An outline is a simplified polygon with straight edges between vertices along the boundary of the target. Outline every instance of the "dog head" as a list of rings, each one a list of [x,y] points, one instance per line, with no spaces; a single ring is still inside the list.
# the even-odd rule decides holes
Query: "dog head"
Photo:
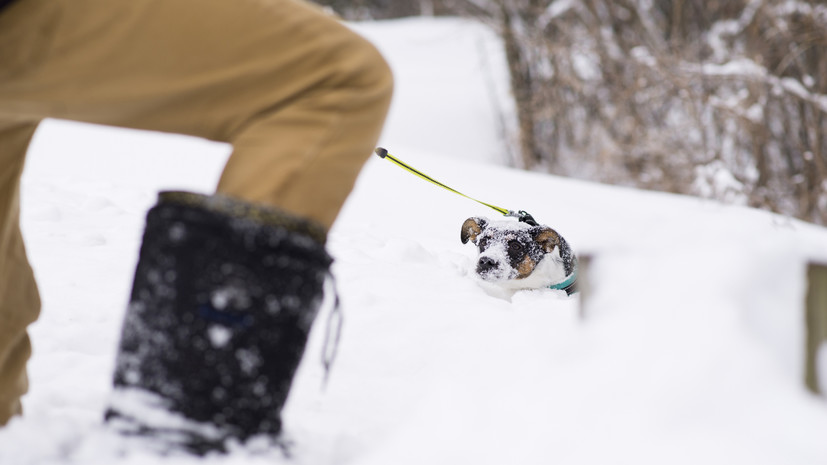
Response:
[[[475,267],[476,275],[485,282],[494,283],[510,289],[544,288],[563,282],[574,273],[576,259],[565,239],[553,229],[544,225],[533,226],[523,222],[507,221],[493,221],[479,217],[471,217],[464,222],[461,229],[461,240],[464,244],[470,241],[477,246],[479,252]]]

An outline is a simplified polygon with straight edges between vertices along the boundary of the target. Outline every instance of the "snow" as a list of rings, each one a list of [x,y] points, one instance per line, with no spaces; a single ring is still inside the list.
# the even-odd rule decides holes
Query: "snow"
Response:
[[[541,29],[545,29],[552,20],[563,15],[577,6],[573,0],[558,0],[549,3],[544,12],[538,17],[537,22],[541,27]]]
[[[213,325],[208,328],[208,333],[211,343],[213,347],[225,347],[231,338],[232,336],[232,331],[224,326],[217,325]]]
[[[747,204],[748,200],[743,193],[743,184],[735,178],[735,177],[720,160],[715,160],[706,165],[700,165],[696,167],[696,180],[693,186],[693,191],[702,197],[709,198],[724,199],[727,203],[743,205]]]
[[[422,149],[454,158],[501,164],[514,159],[517,155],[503,140],[513,136],[517,123],[506,117],[514,112],[513,103],[509,96],[508,70],[501,44],[494,33],[483,25],[468,22],[458,23],[453,20],[430,19],[425,28],[421,19],[405,19],[354,26],[371,38],[393,68],[395,76],[395,96],[383,137],[395,150]]]
[[[799,80],[791,78],[780,78],[771,74],[767,69],[749,58],[736,58],[722,64],[706,63],[702,65],[687,63],[682,66],[686,71],[699,73],[706,76],[715,76],[719,77],[738,76],[765,83],[772,86],[775,93],[779,95],[786,92],[815,105],[823,112],[827,112],[827,95],[812,93]]]
[[[508,86],[493,36],[478,25],[451,19],[411,19],[353,26],[380,45],[396,72],[398,90],[381,144],[404,161],[468,195],[516,210],[523,209],[561,233],[579,255],[590,255],[588,299],[562,298],[554,290],[519,291],[510,301],[489,296],[473,279],[474,248],[459,242],[460,225],[467,217],[496,215],[491,210],[425,182],[376,157],[370,159],[328,240],[345,320],[338,355],[326,384],[322,355],[328,313],[320,314],[284,413],[289,456],[260,442],[234,448],[229,455],[196,459],[182,454],[160,457],[141,441],[120,438],[100,424],[109,396],[116,349],[146,212],[159,189],[212,190],[229,147],[184,137],[47,121],[35,137],[23,181],[23,229],[43,298],[43,316],[30,328],[35,352],[29,365],[31,390],[24,400],[25,415],[0,431],[0,464],[273,464],[636,464],[827,464],[827,403],[803,386],[803,312],[807,261],[827,262],[827,229],[772,214],[700,199],[620,188],[503,168],[508,141],[500,122],[510,112],[497,96]]]

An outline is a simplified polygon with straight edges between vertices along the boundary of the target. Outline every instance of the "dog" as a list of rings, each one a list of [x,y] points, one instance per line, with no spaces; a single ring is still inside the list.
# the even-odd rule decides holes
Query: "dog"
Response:
[[[568,296],[576,292],[577,259],[566,240],[551,227],[518,221],[494,221],[481,217],[471,217],[464,221],[461,230],[461,240],[464,245],[470,241],[477,246],[479,253],[475,268],[476,275],[484,282],[509,291],[546,288],[564,290]]]

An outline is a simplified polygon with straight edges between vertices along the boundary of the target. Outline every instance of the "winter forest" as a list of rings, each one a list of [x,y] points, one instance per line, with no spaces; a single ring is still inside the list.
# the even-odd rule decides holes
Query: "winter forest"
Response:
[[[380,19],[416,15],[460,15],[476,19],[495,29],[504,43],[519,126],[509,133],[518,152],[511,155],[513,166],[583,179],[711,198],[733,204],[758,207],[823,225],[827,223],[827,41],[827,4],[821,1],[772,0],[318,0],[350,20]]]

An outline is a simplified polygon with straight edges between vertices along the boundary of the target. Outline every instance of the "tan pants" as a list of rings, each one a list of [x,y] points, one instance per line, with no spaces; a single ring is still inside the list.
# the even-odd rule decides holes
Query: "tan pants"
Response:
[[[0,12],[0,425],[20,410],[19,398],[27,389],[25,365],[31,350],[25,327],[38,317],[39,298],[19,229],[19,184],[27,145],[40,119],[52,117],[133,128],[186,134],[230,143],[235,147],[216,189],[220,192],[255,202],[274,205],[330,227],[378,138],[390,101],[392,80],[388,67],[375,48],[319,9],[296,0],[19,0]]]

